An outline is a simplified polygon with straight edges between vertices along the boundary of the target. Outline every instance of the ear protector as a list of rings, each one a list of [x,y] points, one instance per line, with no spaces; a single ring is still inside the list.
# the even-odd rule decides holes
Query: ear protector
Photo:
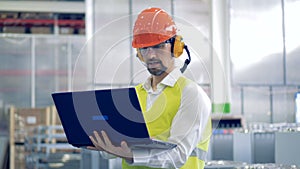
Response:
[[[176,35],[175,38],[171,38],[173,39],[171,50],[175,58],[178,58],[183,52],[185,44],[184,43],[182,40],[183,39],[182,36],[178,35]]]
[[[177,35],[172,38],[171,39],[171,45],[172,43],[171,49],[173,56],[176,58],[180,57],[182,54],[184,49],[185,49],[188,55],[188,59],[186,59],[184,65],[181,69],[181,72],[184,72],[191,60],[190,55],[190,53],[187,47],[183,41],[181,40],[183,39],[182,36],[178,35]],[[137,48],[137,56],[143,63],[144,61],[144,60],[139,48]]]
[[[178,35],[174,36],[171,40],[171,45],[172,43],[171,49],[172,53],[175,58],[178,58],[183,52],[185,44],[184,43],[182,40],[183,39],[182,36]],[[143,57],[139,49],[140,48],[135,49],[137,50],[137,56],[141,61],[145,61],[143,59]]]

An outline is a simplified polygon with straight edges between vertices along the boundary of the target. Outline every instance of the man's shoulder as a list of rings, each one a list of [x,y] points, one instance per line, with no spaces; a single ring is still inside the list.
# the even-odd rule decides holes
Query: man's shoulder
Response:
[[[187,94],[190,95],[198,95],[198,94],[202,95],[206,95],[206,93],[200,85],[193,80],[190,79],[190,78],[183,76],[178,79],[179,80],[180,78],[182,82],[180,83],[184,84],[183,90],[182,92]]]
[[[183,76],[180,76],[177,81],[178,84],[184,87],[194,88],[197,89],[197,85],[198,86],[196,82],[192,80],[187,77]]]

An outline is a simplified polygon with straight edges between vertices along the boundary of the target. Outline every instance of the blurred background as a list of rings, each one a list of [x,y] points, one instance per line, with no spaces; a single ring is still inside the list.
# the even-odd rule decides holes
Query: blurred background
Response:
[[[212,100],[214,129],[207,161],[207,168],[233,168],[242,166],[263,167],[297,168],[300,164],[299,150],[300,133],[300,75],[300,26],[297,22],[297,18],[300,14],[300,0],[163,0],[55,0],[35,0],[30,1],[20,0],[0,1],[0,153],[0,168],[82,168],[120,169],[120,159],[106,160],[101,158],[98,153],[72,147],[67,142],[50,94],[56,92],[93,89],[114,88],[133,86],[143,81],[148,72],[135,56],[136,52],[131,46],[133,24],[139,11],[149,7],[160,7],[172,15],[192,55],[192,61],[185,74],[202,86]],[[179,64],[187,58],[185,53],[180,59]]]

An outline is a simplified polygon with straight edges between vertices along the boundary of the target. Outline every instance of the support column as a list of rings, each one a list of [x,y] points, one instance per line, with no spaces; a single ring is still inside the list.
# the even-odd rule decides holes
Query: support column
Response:
[[[211,0],[211,32],[210,32],[212,44],[211,47],[212,69],[212,113],[230,113],[230,95],[231,91],[230,76],[230,69],[229,46],[229,0]]]
[[[95,32],[95,26],[94,28],[95,20],[95,12],[94,8],[95,0],[86,0],[85,3],[85,18],[86,16],[85,22],[86,38],[86,42],[82,47],[76,59],[74,66],[70,65],[72,58],[72,47],[70,41],[72,39],[69,39],[67,48],[68,52],[68,90],[77,91],[88,90],[93,89],[94,85],[93,84],[93,80],[95,69],[95,45],[93,36]]]
[[[36,52],[35,48],[36,46],[36,42],[35,44],[36,40],[35,37],[32,37],[31,40],[32,40],[31,47],[31,108],[35,108],[36,104]]]

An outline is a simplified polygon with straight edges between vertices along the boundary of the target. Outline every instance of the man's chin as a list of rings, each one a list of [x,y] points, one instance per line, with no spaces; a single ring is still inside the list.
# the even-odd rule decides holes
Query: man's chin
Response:
[[[165,71],[160,69],[152,68],[148,68],[149,73],[155,76],[159,76],[163,74]]]

